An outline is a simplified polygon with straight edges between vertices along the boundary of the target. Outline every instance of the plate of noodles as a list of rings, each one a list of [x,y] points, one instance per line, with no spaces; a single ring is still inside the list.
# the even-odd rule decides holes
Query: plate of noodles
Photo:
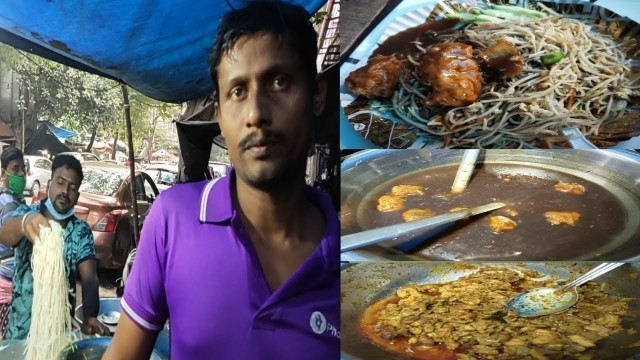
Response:
[[[420,1],[407,0],[403,2],[380,23],[343,62],[341,69],[341,103],[346,115],[342,120],[377,147],[400,148],[562,148],[574,146],[567,134],[571,131],[581,134],[597,147],[640,148],[640,25],[630,19],[587,1],[513,1],[505,5],[503,1],[474,0]],[[341,148],[359,148],[351,138],[346,131],[341,139]]]

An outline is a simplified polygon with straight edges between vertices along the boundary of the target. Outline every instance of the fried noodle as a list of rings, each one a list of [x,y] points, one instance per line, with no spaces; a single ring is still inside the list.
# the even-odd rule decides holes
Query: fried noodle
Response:
[[[624,44],[617,44],[614,39],[591,30],[591,26],[577,20],[555,16],[530,22],[506,22],[498,24],[488,24],[467,28],[462,33],[463,40],[478,49],[486,49],[503,39],[514,44],[525,58],[526,68],[511,79],[502,79],[485,83],[477,101],[469,106],[448,109],[431,107],[424,104],[425,95],[428,91],[415,72],[406,70],[392,99],[394,111],[400,118],[419,129],[427,136],[446,137],[445,147],[497,147],[520,148],[539,147],[541,141],[550,142],[563,140],[560,131],[564,128],[577,127],[585,136],[596,135],[602,125],[621,119],[624,115],[631,95],[638,89],[637,79],[631,79],[630,61],[623,51]],[[543,55],[559,51],[564,54],[564,58],[549,68],[542,66],[540,60]],[[416,43],[417,48],[424,52],[424,45]]]

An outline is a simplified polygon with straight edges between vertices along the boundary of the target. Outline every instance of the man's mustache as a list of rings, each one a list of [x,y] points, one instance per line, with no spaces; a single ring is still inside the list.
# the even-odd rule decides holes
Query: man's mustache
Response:
[[[70,199],[67,197],[63,195],[60,195],[56,196],[56,201],[62,199],[63,199],[68,202],[70,202]]]
[[[278,131],[268,130],[269,131],[253,132],[244,137],[238,144],[240,149],[246,150],[254,146],[261,145],[268,145],[280,143],[285,142],[286,137],[283,133]]]

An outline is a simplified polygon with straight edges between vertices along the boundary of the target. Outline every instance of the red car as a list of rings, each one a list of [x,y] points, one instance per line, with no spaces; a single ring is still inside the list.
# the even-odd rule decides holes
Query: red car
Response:
[[[110,269],[122,269],[129,253],[133,249],[132,200],[130,188],[130,170],[119,165],[95,162],[84,162],[83,167],[84,179],[80,188],[80,196],[75,209],[75,215],[88,223],[93,232],[98,267]],[[140,228],[152,203],[158,195],[158,188],[146,172],[136,171],[135,182],[139,216]]]

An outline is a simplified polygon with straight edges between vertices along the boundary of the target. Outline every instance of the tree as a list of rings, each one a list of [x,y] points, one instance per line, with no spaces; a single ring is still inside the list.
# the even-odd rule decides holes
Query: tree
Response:
[[[111,127],[118,120],[120,99],[118,98],[117,85],[114,81],[80,71],[12,48],[6,45],[0,45],[0,61],[18,75],[23,106],[25,113],[25,127],[34,129],[38,120],[47,120],[80,133],[95,133],[101,127]],[[11,126],[17,131],[19,124],[15,121]]]
[[[113,139],[125,134],[125,124],[122,106],[123,102],[119,84],[114,81],[74,69],[64,65],[22,52],[0,43],[0,62],[3,68],[12,69],[19,77],[22,96],[20,102],[25,113],[25,127],[34,130],[38,120],[48,120],[58,125],[69,129],[82,136],[92,135],[85,150],[90,151],[98,134],[102,133],[105,138]],[[145,147],[147,152],[151,152],[156,138],[155,125],[159,119],[171,119],[180,113],[180,105],[165,103],[151,99],[132,89],[130,93],[132,130],[135,153],[140,152]],[[14,121],[9,124],[16,133],[20,133],[20,121]],[[147,139],[145,144],[142,139]]]
[[[164,135],[162,131],[158,131],[157,126],[158,122],[162,119],[172,119],[178,116],[182,110],[181,105],[162,102],[150,98],[131,88],[129,92],[133,139],[134,141],[134,153],[150,157],[151,154],[157,149],[156,145],[158,137],[162,137]],[[119,124],[117,129],[122,135],[126,131],[123,119]]]

